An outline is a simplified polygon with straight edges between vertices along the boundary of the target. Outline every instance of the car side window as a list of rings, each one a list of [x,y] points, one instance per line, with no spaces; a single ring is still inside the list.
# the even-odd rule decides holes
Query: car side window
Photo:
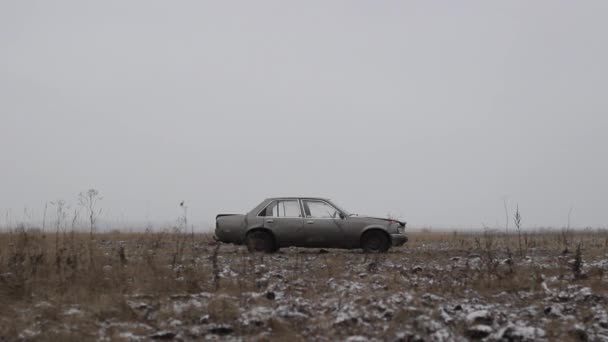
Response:
[[[300,206],[297,200],[278,200],[280,201],[275,201],[269,205],[261,212],[260,212],[259,216],[272,217],[302,217],[301,213]]]
[[[339,217],[339,212],[332,206],[324,202],[318,201],[304,201],[304,206],[307,217],[316,218],[335,218]]]

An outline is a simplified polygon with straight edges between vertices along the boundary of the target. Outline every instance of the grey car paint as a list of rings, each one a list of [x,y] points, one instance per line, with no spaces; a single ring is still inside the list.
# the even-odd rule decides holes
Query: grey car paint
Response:
[[[405,223],[396,220],[354,215],[347,212],[327,199],[307,197],[279,197],[266,199],[245,215],[237,214],[220,214],[216,218],[215,238],[222,242],[238,244],[243,244],[248,233],[254,230],[259,229],[271,232],[274,237],[278,247],[287,247],[291,246],[304,247],[342,248],[360,248],[361,236],[370,229],[377,229],[386,233],[390,238],[392,246],[399,246],[408,241],[404,233]],[[275,201],[284,201],[287,200],[298,200],[300,211],[300,217],[258,216],[262,211]],[[323,218],[307,216],[304,207],[304,201],[324,202],[336,210],[336,218]]]

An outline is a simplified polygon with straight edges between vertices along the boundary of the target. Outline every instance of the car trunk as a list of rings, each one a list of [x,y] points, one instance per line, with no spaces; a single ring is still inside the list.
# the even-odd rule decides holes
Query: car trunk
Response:
[[[239,214],[221,214],[216,216],[216,224],[215,235],[218,240],[222,242],[233,243],[241,243],[243,236],[243,231],[245,224],[245,215]]]

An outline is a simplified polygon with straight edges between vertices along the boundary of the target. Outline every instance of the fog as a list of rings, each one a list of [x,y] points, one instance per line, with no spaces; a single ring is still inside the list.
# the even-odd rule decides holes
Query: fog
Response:
[[[398,1],[243,1],[239,2],[163,1],[0,1],[0,222],[40,220],[46,202],[63,199],[77,209],[76,194],[93,187],[104,197],[100,203],[105,221],[167,223],[181,215],[179,204],[183,199],[196,230],[208,230],[216,214],[246,212],[267,196],[298,195],[327,197],[354,213],[400,217],[414,227],[472,228],[505,226],[505,202],[510,216],[519,204],[524,228],[566,226],[570,212],[572,227],[608,227],[608,97],[606,92],[608,76],[608,1],[534,1],[487,2]]]

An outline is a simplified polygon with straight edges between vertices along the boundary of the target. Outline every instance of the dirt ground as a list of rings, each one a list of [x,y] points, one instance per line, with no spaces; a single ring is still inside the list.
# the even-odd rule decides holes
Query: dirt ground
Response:
[[[437,341],[483,340],[490,341],[608,341],[608,232],[599,230],[529,232],[521,235],[490,231],[475,233],[412,232],[408,244],[384,254],[365,254],[360,251],[288,248],[271,255],[249,254],[244,247],[217,244],[204,234],[182,234],[177,231],[134,234],[113,234],[47,233],[17,230],[0,235],[0,341],[83,341],[198,340]]]

